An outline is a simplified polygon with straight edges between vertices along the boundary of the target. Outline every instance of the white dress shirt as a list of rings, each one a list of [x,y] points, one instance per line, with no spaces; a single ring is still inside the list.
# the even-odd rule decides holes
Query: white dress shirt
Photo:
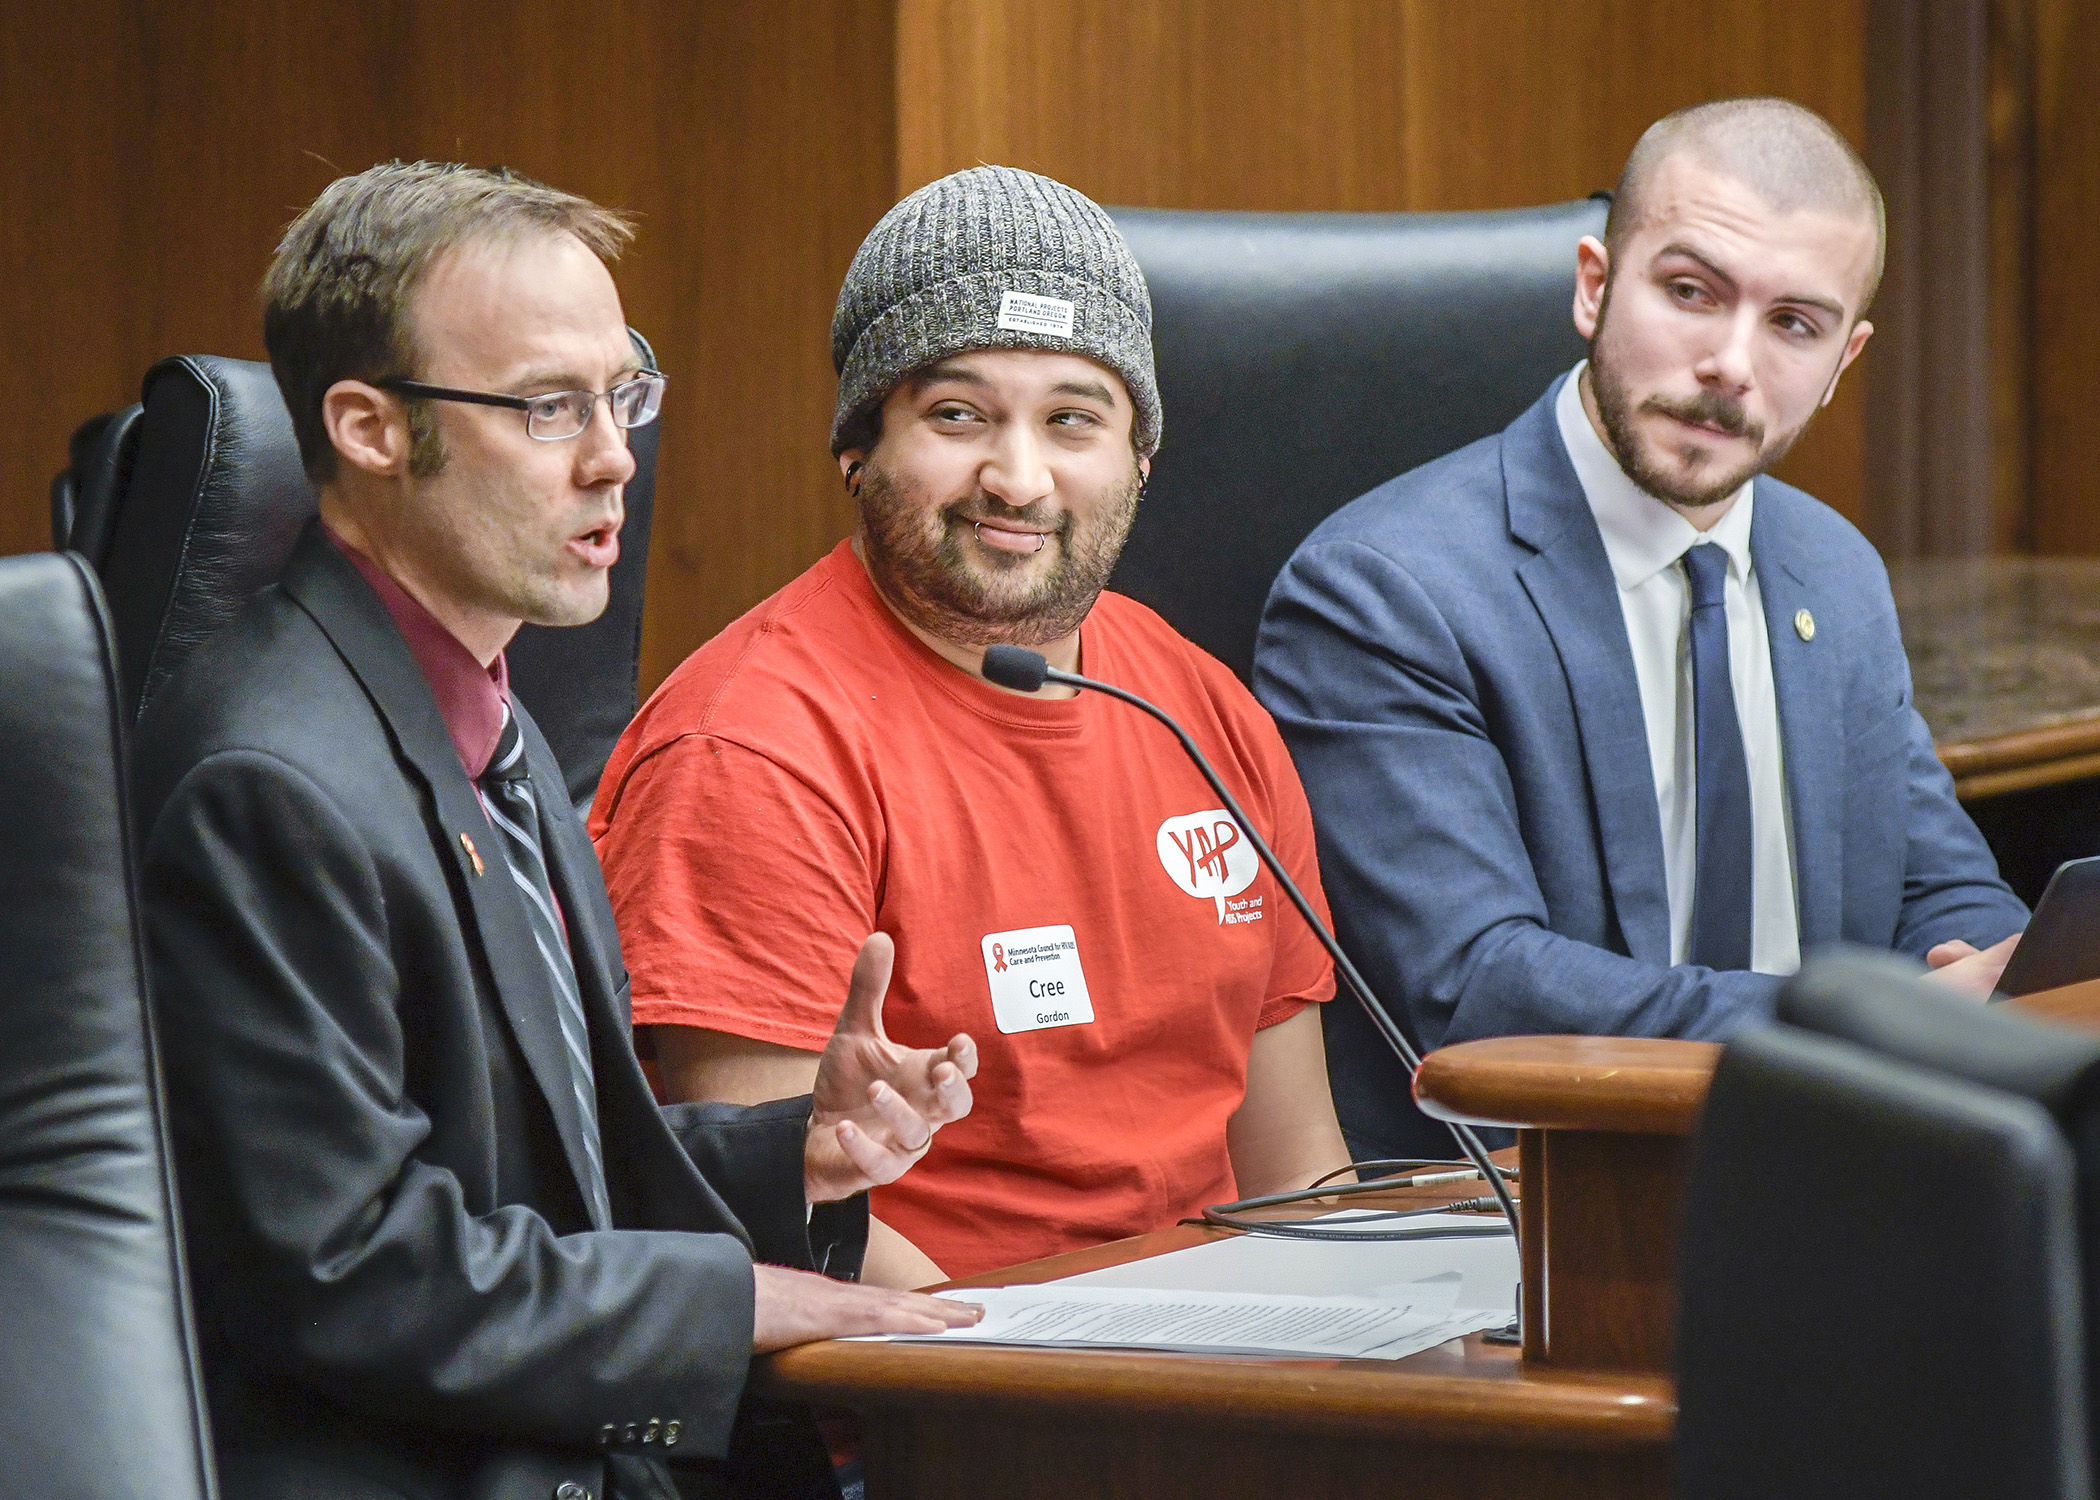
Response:
[[[1693,544],[1718,544],[1728,555],[1725,594],[1732,685],[1747,763],[1753,832],[1751,966],[1756,972],[1786,976],[1799,968],[1799,928],[1791,830],[1768,634],[1750,551],[1754,487],[1747,481],[1722,519],[1703,534],[1675,509],[1644,492],[1626,475],[1599,437],[1583,406],[1578,383],[1586,365],[1579,363],[1558,394],[1556,413],[1561,436],[1600,531],[1615,579],[1637,677],[1660,816],[1671,925],[1671,962],[1687,962],[1697,868],[1695,703],[1689,627],[1690,591],[1681,558]]]

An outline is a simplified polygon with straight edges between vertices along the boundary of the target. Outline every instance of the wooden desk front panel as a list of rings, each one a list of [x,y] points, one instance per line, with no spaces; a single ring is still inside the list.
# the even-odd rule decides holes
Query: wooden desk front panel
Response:
[[[1062,1412],[1035,1414],[1004,1404],[931,1407],[888,1413],[870,1426],[866,1454],[869,1500],[1188,1500],[1277,1500],[1278,1496],[1467,1500],[1490,1494],[1501,1500],[1633,1500],[1669,1494],[1667,1452],[1659,1447],[1636,1453],[1592,1453],[1434,1444],[1400,1438],[1288,1438],[1227,1423],[1162,1420],[1142,1412],[1078,1423]]]
[[[1540,1304],[1526,1307],[1524,1357],[1541,1365],[1593,1370],[1668,1371],[1673,1365],[1677,1245],[1688,1141],[1682,1136],[1529,1129],[1520,1132],[1525,1295]]]

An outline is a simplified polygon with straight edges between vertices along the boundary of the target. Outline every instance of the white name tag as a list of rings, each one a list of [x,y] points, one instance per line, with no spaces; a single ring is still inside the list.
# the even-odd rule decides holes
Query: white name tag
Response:
[[[1071,338],[1075,324],[1075,304],[1067,300],[1008,291],[1003,294],[996,322],[997,329]]]
[[[1093,1022],[1094,1016],[1071,925],[1061,924],[986,935],[982,940],[982,950],[997,1027],[1004,1034]]]

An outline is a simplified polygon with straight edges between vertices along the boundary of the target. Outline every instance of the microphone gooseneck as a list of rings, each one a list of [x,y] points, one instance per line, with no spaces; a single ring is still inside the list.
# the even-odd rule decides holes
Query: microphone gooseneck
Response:
[[[990,683],[1022,692],[1037,692],[1046,682],[1102,693],[1138,709],[1164,725],[1177,739],[1277,883],[1332,959],[1336,972],[1413,1079],[1420,1066],[1419,1055],[1275,855],[1202,751],[1179,723],[1158,706],[1114,684],[1051,668],[1043,654],[1007,643],[987,647],[981,673]],[[1447,1121],[1464,1154],[1480,1172],[1507,1218],[1511,1233],[1522,1243],[1517,1209],[1500,1170],[1492,1164],[1484,1146],[1469,1126]]]

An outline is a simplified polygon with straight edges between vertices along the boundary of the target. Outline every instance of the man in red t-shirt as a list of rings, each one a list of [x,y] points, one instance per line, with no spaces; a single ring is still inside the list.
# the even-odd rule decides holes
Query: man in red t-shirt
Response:
[[[1334,992],[1330,963],[1174,740],[1152,720],[1104,697],[1012,694],[981,679],[983,648],[1006,641],[1147,694],[1188,726],[1314,903],[1323,905],[1307,800],[1273,723],[1234,677],[1141,605],[1102,590],[1132,521],[1161,426],[1144,278],[1107,215],[1073,189],[1026,172],[989,166],[956,174],[907,197],[876,226],[849,271],[832,330],[840,387],[832,444],[861,515],[854,537],[684,662],[626,731],[606,771],[591,822],[632,971],[634,1019],[650,1026],[663,1082],[674,1097],[745,1101],[805,1090],[834,1022],[846,962],[871,930],[890,933],[898,955],[884,1020],[897,1045],[936,1045],[961,1029],[979,1038],[975,1113],[945,1128],[918,1169],[874,1194],[868,1279],[909,1286],[1160,1228],[1212,1201],[1303,1186],[1349,1160],[1332,1109],[1316,1003]]]

